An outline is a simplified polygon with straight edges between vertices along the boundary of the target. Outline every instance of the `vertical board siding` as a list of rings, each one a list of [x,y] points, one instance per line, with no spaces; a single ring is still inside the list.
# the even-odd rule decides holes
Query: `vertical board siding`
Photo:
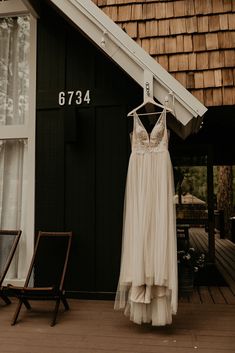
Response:
[[[45,3],[42,7],[41,15],[38,21],[38,45],[37,118],[37,161],[36,184],[36,230],[73,231],[73,240],[66,285],[67,290],[74,292],[114,292],[117,284],[120,262],[123,204],[127,166],[130,150],[129,132],[133,120],[126,117],[127,111],[142,100],[142,89],[116,65],[102,53],[81,33],[75,29],[62,17]],[[85,91],[90,90],[90,104],[76,105],[73,99],[69,105],[67,95],[66,104],[61,107],[58,103],[58,96],[60,91],[66,92],[78,90]],[[38,284],[46,273],[39,273],[37,278]]]

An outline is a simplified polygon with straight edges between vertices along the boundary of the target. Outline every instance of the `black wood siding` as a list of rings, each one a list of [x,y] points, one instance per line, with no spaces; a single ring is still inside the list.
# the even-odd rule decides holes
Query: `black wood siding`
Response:
[[[65,19],[45,4],[41,7],[41,14],[38,24],[37,103],[36,185],[36,230],[49,230],[53,231],[72,230],[74,237],[67,281],[67,289],[71,291],[96,292],[114,292],[118,281],[121,242],[123,202],[127,167],[130,150],[129,133],[133,120],[126,117],[127,110],[142,101],[142,89],[119,68],[95,47],[84,35],[67,23]],[[58,106],[58,93],[62,90],[90,90],[91,104]],[[36,283],[47,274],[36,270]]]

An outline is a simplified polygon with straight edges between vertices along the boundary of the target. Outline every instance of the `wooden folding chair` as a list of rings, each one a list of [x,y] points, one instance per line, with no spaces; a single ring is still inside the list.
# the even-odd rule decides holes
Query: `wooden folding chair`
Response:
[[[12,321],[12,325],[15,325],[23,303],[29,311],[31,309],[30,300],[54,300],[55,302],[51,326],[55,325],[60,303],[62,300],[65,310],[69,310],[69,306],[65,296],[64,282],[69,256],[72,238],[72,232],[45,232],[39,231],[32,260],[30,266],[24,286],[22,287],[11,286],[9,289],[12,293],[12,294],[18,298],[18,302]],[[34,282],[33,285],[30,283]]]
[[[2,285],[9,268],[13,258],[20,238],[22,231],[20,230],[0,230],[0,296],[8,306],[11,302],[8,296],[6,291],[4,291],[4,286]]]

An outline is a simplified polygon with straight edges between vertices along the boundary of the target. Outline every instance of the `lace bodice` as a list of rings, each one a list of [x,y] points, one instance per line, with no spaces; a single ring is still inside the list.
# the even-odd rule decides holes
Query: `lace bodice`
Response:
[[[149,153],[162,151],[168,149],[168,137],[166,123],[166,113],[167,112],[163,111],[154,126],[150,134],[147,131],[136,112],[134,115],[134,122],[132,138],[132,152],[141,153]]]

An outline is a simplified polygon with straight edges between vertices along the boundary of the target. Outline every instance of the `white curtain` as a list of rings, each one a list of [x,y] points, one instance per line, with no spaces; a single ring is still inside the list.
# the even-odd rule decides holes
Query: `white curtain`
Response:
[[[1,229],[22,229],[22,235],[17,252],[6,278],[24,278],[26,271],[24,267],[24,257],[26,252],[27,242],[25,211],[26,206],[27,188],[27,140],[17,139],[17,125],[21,125],[25,123],[28,112],[29,63],[29,19],[25,17],[9,18],[0,19],[0,130],[2,125],[14,125],[16,128],[16,134],[15,139],[9,140],[0,140],[0,225]],[[7,244],[1,244],[0,253],[7,250]]]

